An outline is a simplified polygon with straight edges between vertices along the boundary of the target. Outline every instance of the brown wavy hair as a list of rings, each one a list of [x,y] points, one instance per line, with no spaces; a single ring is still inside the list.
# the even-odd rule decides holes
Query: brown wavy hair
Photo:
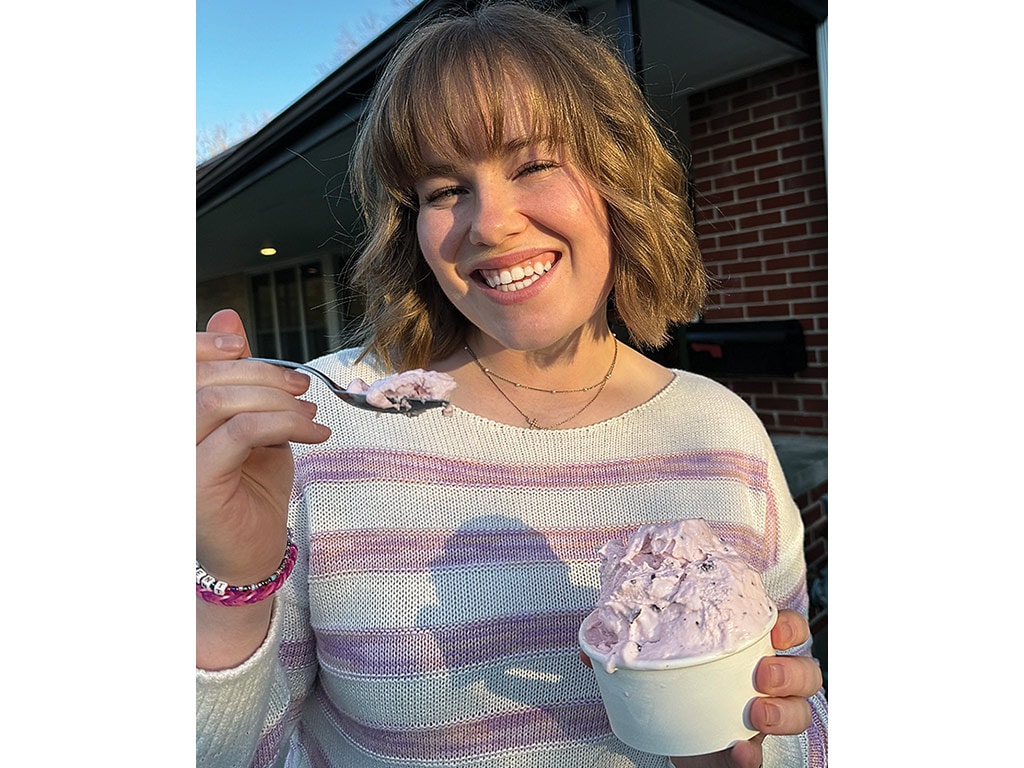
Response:
[[[519,3],[494,2],[467,14],[441,16],[416,29],[399,44],[374,88],[353,148],[350,180],[367,229],[352,275],[353,284],[363,292],[366,306],[357,334],[359,342],[395,370],[426,366],[431,359],[442,359],[458,350],[469,323],[445,297],[420,252],[416,234],[418,203],[412,187],[425,170],[418,143],[420,139],[436,150],[467,156],[483,141],[490,152],[503,146],[502,131],[510,84],[531,121],[532,137],[566,147],[573,164],[593,183],[608,206],[615,256],[615,277],[610,310],[625,325],[634,344],[652,349],[667,342],[669,325],[692,321],[703,306],[708,287],[685,191],[684,171],[670,148],[671,136],[655,115],[610,42],[560,16]]]

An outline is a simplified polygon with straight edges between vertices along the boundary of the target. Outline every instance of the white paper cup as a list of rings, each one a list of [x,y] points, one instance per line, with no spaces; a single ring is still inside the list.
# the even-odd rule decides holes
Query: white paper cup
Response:
[[[581,627],[579,634],[580,645],[591,659],[604,705],[614,734],[624,743],[649,753],[673,756],[699,755],[724,750],[741,740],[749,739],[758,733],[749,724],[749,707],[755,697],[762,695],[754,688],[754,673],[760,659],[775,654],[769,635],[776,615],[773,610],[773,617],[763,635],[730,654],[683,659],[634,662],[630,668],[617,668],[609,674],[604,667],[604,656],[587,644]]]

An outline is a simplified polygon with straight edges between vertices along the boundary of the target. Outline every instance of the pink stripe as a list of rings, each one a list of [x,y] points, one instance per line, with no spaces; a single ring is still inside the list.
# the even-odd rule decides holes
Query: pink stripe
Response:
[[[577,631],[588,610],[580,610],[546,614],[502,617],[456,625],[427,628],[414,627],[388,630],[317,630],[319,652],[327,665],[345,674],[374,675],[385,669],[389,675],[401,676],[429,674],[507,658],[527,658],[532,655],[568,650],[575,655],[577,647]]]
[[[524,563],[597,562],[599,548],[609,540],[626,538],[637,526],[614,526],[586,529],[532,529],[524,526],[520,528],[503,528],[495,530],[429,530],[382,529],[326,531],[315,534],[310,541],[309,577],[312,582],[334,575],[357,573],[423,572],[443,568],[463,568]],[[770,513],[767,531],[762,535],[742,525],[710,522],[712,529],[755,568],[764,571],[773,564],[777,555],[777,522]]]
[[[318,482],[334,483],[380,481],[478,488],[561,488],[598,487],[676,479],[731,479],[756,490],[768,492],[766,467],[763,461],[742,453],[722,451],[631,458],[601,462],[550,466],[493,464],[418,453],[356,448],[339,448],[327,452],[306,454],[296,461],[296,473],[303,478],[297,487]]]
[[[497,752],[517,750],[543,744],[551,745],[578,742],[609,734],[610,730],[604,708],[599,698],[554,704],[509,712],[497,713],[477,719],[453,723],[440,722],[427,726],[412,728],[392,723],[373,724],[360,722],[350,717],[337,708],[322,689],[317,689],[318,700],[336,727],[358,746],[377,756],[398,760],[425,760],[438,761],[443,764]]]

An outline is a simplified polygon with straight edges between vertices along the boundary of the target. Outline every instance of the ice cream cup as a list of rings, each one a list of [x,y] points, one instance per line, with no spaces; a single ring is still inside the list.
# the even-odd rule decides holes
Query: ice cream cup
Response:
[[[605,657],[586,642],[582,626],[579,633],[580,646],[593,662],[593,669],[613,732],[625,744],[653,754],[676,756],[699,755],[723,750],[756,734],[749,721],[750,704],[760,693],[754,688],[754,674],[760,659],[775,654],[769,634],[778,612],[773,609],[772,619],[762,634],[736,650],[723,654],[668,660],[636,661],[629,668],[619,667],[609,674],[604,665]]]

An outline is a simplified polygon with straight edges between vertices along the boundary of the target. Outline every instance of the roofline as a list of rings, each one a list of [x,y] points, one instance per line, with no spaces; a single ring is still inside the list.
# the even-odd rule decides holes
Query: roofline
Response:
[[[219,205],[252,183],[275,170],[322,139],[357,121],[361,113],[361,98],[369,94],[379,70],[388,54],[401,38],[424,19],[446,9],[474,4],[474,0],[423,0],[334,71],[271,120],[256,133],[200,165],[196,169],[197,216]]]
[[[197,218],[216,207],[328,137],[358,121],[362,111],[362,100],[371,90],[379,70],[398,41],[424,20],[448,9],[474,7],[481,0],[423,0],[333,72],[290,105],[253,135],[213,157],[196,168]],[[805,50],[813,51],[815,43],[810,25],[827,17],[827,0],[777,0],[767,3],[762,0],[696,0],[701,4]],[[563,0],[562,5],[571,5],[570,0]]]

